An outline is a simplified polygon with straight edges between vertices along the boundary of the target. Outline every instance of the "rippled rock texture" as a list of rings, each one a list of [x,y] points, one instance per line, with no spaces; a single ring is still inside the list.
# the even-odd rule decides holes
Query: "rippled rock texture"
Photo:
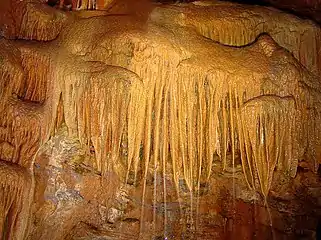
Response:
[[[2,239],[167,239],[280,239],[315,238],[320,214],[321,187],[318,172],[321,154],[321,88],[320,84],[321,68],[320,28],[311,21],[301,19],[274,9],[213,1],[174,4],[170,5],[137,3],[133,9],[130,2],[123,1],[104,10],[62,12],[40,1],[7,1],[1,1],[0,78],[0,225]]]

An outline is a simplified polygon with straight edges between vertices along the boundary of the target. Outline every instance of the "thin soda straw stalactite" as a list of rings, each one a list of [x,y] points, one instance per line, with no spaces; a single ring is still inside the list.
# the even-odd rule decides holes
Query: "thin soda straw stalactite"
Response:
[[[185,140],[186,138],[186,118],[184,113],[187,112],[183,110],[186,105],[185,103],[184,105],[184,100],[186,99],[183,94],[182,91],[183,84],[180,82],[177,88],[177,94],[178,94],[177,98],[178,110],[178,114],[179,142],[179,151],[180,159],[182,159],[183,175],[185,181],[188,187],[190,188],[189,182],[187,181],[188,175],[186,147],[187,143]]]
[[[235,165],[235,154],[236,150],[235,141],[235,134],[234,115],[234,103],[233,99],[235,99],[235,96],[232,95],[234,91],[232,89],[231,84],[229,84],[228,98],[229,100],[229,110],[230,120],[229,118],[230,124],[230,131],[231,141],[232,161],[232,185],[232,192],[233,204],[233,208],[236,209],[236,205],[235,200],[236,202],[235,183],[235,170],[236,172]],[[235,215],[237,211],[233,211],[233,215]]]
[[[249,153],[248,144],[246,144],[247,140],[247,136],[244,133],[244,127],[243,125],[244,121],[242,121],[242,115],[240,111],[240,105],[239,98],[237,95],[236,100],[236,115],[238,131],[239,135],[239,141],[240,147],[239,145],[241,156],[241,163],[243,171],[245,177],[244,178],[249,188],[252,189],[254,188],[254,177],[252,169],[252,164],[251,159]],[[251,174],[250,175],[250,176],[247,175]]]
[[[148,171],[150,160],[151,137],[145,137],[144,142],[144,153],[143,151],[144,157],[144,165],[143,180],[142,201],[141,211],[140,222],[140,237],[142,233],[143,235],[144,225],[144,212],[145,206],[146,184]],[[147,95],[146,105],[147,104],[145,111],[146,111],[145,127],[146,125],[145,132],[145,136],[151,136],[152,128],[152,116],[154,97],[153,99],[154,93],[154,88],[152,88]]]
[[[173,175],[173,182],[175,186],[178,201],[179,205],[180,214],[182,217],[182,205],[180,197],[179,174],[180,176],[181,169],[180,171],[181,163],[179,153],[180,148],[179,143],[179,129],[178,108],[177,101],[178,103],[177,97],[178,96],[173,93],[177,92],[177,82],[170,81],[169,92],[170,90],[170,98],[169,102],[170,110],[170,120],[169,118],[170,126],[169,130],[170,146],[170,152],[169,150],[170,155]]]
[[[137,180],[137,175],[138,167],[140,160],[140,155],[141,143],[143,139],[144,123],[145,115],[145,96],[142,88],[136,88],[138,89],[133,88],[131,92],[130,97],[128,111],[128,159],[127,174],[126,178],[128,181],[129,172],[131,169],[132,164],[134,168],[134,184]]]
[[[153,155],[154,173],[154,177],[153,208],[153,232],[156,233],[157,207],[157,192],[158,194],[157,187],[157,176],[158,176],[157,172],[159,163],[158,164],[160,148],[160,143],[161,135],[160,137],[161,117],[161,113],[164,87],[163,83],[159,83],[162,84],[159,86],[156,82],[155,93],[155,100],[156,102],[154,112],[155,110],[155,118],[153,142],[154,156]]]
[[[197,117],[197,135],[199,136],[198,141],[198,169],[197,184],[197,188],[196,192],[197,192],[196,211],[196,215],[195,230],[197,235],[198,230],[199,218],[199,209],[200,187],[202,179],[203,158],[206,158],[206,153],[204,147],[204,135],[205,131],[204,127],[205,125],[204,123],[206,119],[206,111],[205,86],[206,88],[205,82],[206,78],[202,78],[201,81],[197,82],[198,97],[197,101],[200,112]]]
[[[209,103],[209,108],[208,113],[209,117],[209,121],[208,125],[209,133],[207,137],[208,141],[207,142],[209,151],[208,162],[208,171],[206,180],[208,181],[210,177],[213,163],[213,158],[215,153],[221,149],[217,148],[217,143],[220,141],[218,131],[219,131],[218,126],[219,123],[218,116],[219,101],[217,101],[217,97],[221,94],[221,89],[220,84],[222,84],[222,81],[219,81],[216,85],[215,83],[211,78],[215,76],[211,76],[208,80],[209,95],[208,99]]]
[[[222,153],[221,153],[223,156],[222,162],[223,160],[223,171],[225,171],[227,166],[227,157],[228,139],[228,120],[227,113],[226,98],[225,94],[223,94],[223,98],[218,102],[221,104],[220,108],[222,113],[221,124],[221,132],[222,138],[221,136],[222,142],[220,143],[221,145]]]
[[[196,139],[194,120],[195,122],[195,117],[194,112],[195,104],[195,77],[192,73],[190,76],[190,81],[186,85],[187,87],[185,92],[187,101],[186,100],[187,108],[187,117],[186,121],[187,125],[187,138],[188,160],[187,164],[188,166],[188,175],[187,179],[189,190],[190,211],[189,222],[189,231],[193,231],[195,226],[194,216],[193,211],[194,213],[194,192],[195,186],[194,182],[195,180],[194,173],[198,171],[194,164],[196,155],[195,154],[195,148],[196,150],[195,141],[195,137]]]
[[[163,132],[162,155],[162,159],[163,183],[163,198],[164,204],[163,202],[164,214],[164,236],[166,239],[167,235],[167,227],[168,223],[167,214],[167,192],[166,183],[167,179],[166,170],[166,164],[168,157],[168,152],[169,142],[168,138],[169,126],[168,122],[169,122],[168,118],[169,114],[168,112],[168,108],[169,84],[167,79],[166,81],[166,85],[164,91],[164,97],[163,118],[163,124],[162,128]]]

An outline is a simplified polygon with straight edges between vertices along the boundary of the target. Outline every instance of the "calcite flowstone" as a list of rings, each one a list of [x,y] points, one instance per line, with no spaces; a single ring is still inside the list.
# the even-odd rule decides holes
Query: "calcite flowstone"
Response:
[[[81,239],[86,238],[153,239],[214,239],[258,236],[263,239],[274,237],[313,237],[319,215],[319,180],[317,176],[321,151],[320,28],[313,23],[270,8],[253,7],[221,2],[201,2],[167,5],[155,4],[128,14],[122,14],[122,9],[106,11],[63,12],[45,5],[40,1],[18,1],[15,12],[10,6],[15,0],[1,2],[3,15],[0,19],[5,24],[0,41],[0,159],[1,206],[5,214],[0,215],[0,224],[15,226],[15,219],[19,219],[20,233],[14,228],[5,231],[4,239],[20,239],[26,235],[30,239]],[[26,213],[11,211],[10,202],[20,205]],[[30,199],[22,197],[29,186]],[[6,175],[15,176],[16,181],[7,181]],[[307,226],[299,219],[307,214]],[[12,37],[31,41],[8,40]],[[302,208],[304,196],[308,199]]]

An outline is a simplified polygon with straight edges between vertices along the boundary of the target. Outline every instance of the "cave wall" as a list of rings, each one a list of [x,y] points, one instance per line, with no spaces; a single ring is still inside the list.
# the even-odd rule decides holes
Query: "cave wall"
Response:
[[[0,226],[4,226],[2,237],[6,239],[62,239],[74,236],[81,218],[98,218],[87,222],[97,227],[106,222],[113,224],[120,219],[124,220],[126,228],[135,230],[136,235],[149,239],[164,232],[169,220],[169,202],[178,202],[173,208],[179,211],[185,203],[191,213],[181,213],[190,226],[198,226],[199,205],[201,190],[210,183],[229,184],[216,179],[219,174],[234,176],[237,168],[242,180],[237,181],[242,193],[249,191],[249,195],[268,205],[269,194],[281,182],[276,180],[297,181],[298,171],[303,165],[307,172],[317,172],[320,158],[320,84],[321,68],[320,27],[314,23],[271,8],[220,2],[200,2],[166,5],[154,4],[128,11],[130,3],[105,11],[77,11],[65,12],[38,1],[2,1],[1,5],[0,74],[0,113],[1,205]],[[129,201],[125,200],[116,203],[124,188],[128,198],[135,196],[140,200],[134,206],[130,216],[124,217]],[[161,202],[165,210],[159,213],[155,206]],[[227,224],[221,218],[220,225]],[[93,188],[88,189],[91,180]]]

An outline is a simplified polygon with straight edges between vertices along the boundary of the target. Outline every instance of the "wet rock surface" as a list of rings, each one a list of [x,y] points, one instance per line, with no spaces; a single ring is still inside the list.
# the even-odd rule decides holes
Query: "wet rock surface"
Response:
[[[36,196],[33,206],[33,230],[30,235],[29,239],[45,239],[87,240],[133,239],[176,239],[315,239],[321,213],[320,188],[320,177],[309,171],[299,171],[293,181],[282,175],[277,175],[271,191],[266,200],[257,192],[248,188],[244,181],[242,172],[223,174],[219,168],[214,168],[210,182],[202,185],[198,193],[192,193],[187,190],[183,180],[181,181],[179,197],[169,175],[166,184],[166,202],[164,196],[162,175],[156,175],[156,186],[153,177],[149,181],[142,206],[142,184],[124,184],[119,181],[117,175],[101,176],[85,164],[88,155],[81,149],[78,141],[68,138],[66,130],[62,129],[44,148],[35,163],[36,169]]]

